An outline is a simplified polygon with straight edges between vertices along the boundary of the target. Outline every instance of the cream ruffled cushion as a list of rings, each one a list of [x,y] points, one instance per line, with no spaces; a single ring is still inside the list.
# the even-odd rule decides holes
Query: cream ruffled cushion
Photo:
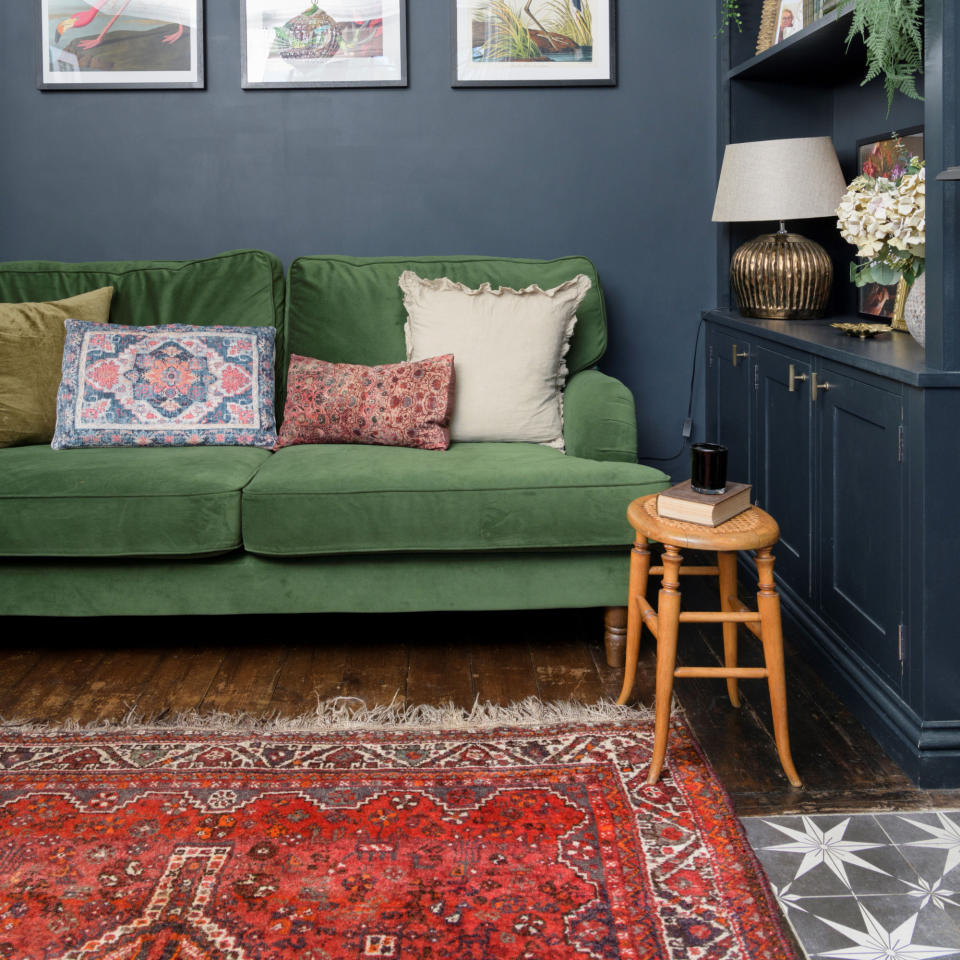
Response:
[[[475,290],[445,278],[429,280],[407,270],[398,278],[408,317],[405,330],[408,360],[420,360],[443,354],[454,354],[456,389],[451,431],[453,441],[493,442],[514,441],[535,442],[563,450],[562,393],[568,371],[564,360],[577,319],[576,311],[593,282],[583,273],[546,292],[536,285],[519,290],[505,287],[494,289],[486,282]]]

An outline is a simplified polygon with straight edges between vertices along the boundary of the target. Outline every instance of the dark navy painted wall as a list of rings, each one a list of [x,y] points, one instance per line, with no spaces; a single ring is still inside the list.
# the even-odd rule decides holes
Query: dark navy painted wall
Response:
[[[620,1],[618,15],[619,84],[616,88],[454,89],[450,87],[451,4],[446,0],[408,0],[409,88],[327,91],[241,91],[239,0],[206,0],[206,91],[155,92],[39,92],[35,87],[37,13],[33,0],[6,0],[0,34],[0,188],[3,192],[0,259],[65,259],[191,258],[245,245],[270,250],[286,262],[300,254],[341,253],[361,255],[472,253],[549,258],[578,252],[595,260],[608,298],[611,346],[600,368],[625,380],[638,397],[641,454],[666,456],[679,448],[698,312],[715,304],[715,231],[709,222],[715,178],[716,44],[712,5],[704,0]]]

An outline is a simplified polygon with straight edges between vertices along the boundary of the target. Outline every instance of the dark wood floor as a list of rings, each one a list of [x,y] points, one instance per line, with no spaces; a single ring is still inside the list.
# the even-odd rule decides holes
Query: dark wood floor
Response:
[[[602,611],[572,611],[213,618],[179,618],[43,621],[15,617],[4,622],[5,648],[0,654],[0,716],[31,721],[118,721],[133,708],[148,721],[190,710],[293,716],[312,710],[318,697],[357,696],[369,705],[390,702],[471,705],[476,699],[505,704],[528,697],[589,702],[618,696],[622,674],[604,663]],[[743,705],[738,711],[729,705],[723,680],[679,680],[676,694],[695,733],[741,815],[761,814],[960,807],[960,791],[923,791],[915,788],[804,662],[793,653],[788,641],[789,708],[793,755],[806,787],[795,791],[782,775],[773,744],[765,681],[741,681]],[[679,657],[685,663],[718,663],[722,652],[719,626],[682,625]],[[654,641],[645,633],[633,702],[651,703],[655,658]],[[760,663],[759,644],[741,630],[741,663]]]

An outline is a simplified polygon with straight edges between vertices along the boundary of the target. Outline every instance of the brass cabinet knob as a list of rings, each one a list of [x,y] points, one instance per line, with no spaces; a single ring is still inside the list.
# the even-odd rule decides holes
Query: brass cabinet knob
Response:
[[[812,404],[816,402],[817,391],[826,391],[833,389],[833,385],[828,382],[819,382],[817,373],[811,373],[811,394],[810,399]]]
[[[734,367],[738,367],[738,360],[741,358],[745,358],[749,356],[749,352],[738,352],[737,345],[735,342],[732,346],[732,363]]]
[[[795,364],[789,364],[789,373],[788,392],[796,392],[796,386],[797,382],[803,382],[808,380],[808,375],[805,373],[797,374]]]

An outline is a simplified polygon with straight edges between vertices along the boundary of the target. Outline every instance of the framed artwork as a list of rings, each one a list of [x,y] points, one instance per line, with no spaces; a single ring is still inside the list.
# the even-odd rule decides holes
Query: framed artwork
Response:
[[[186,88],[201,89],[204,85],[203,36],[203,0],[36,0],[39,20],[38,87],[43,90]]]
[[[615,85],[615,0],[453,0],[453,86],[526,86]]]
[[[406,0],[318,0],[323,6],[309,0],[242,0],[242,86],[246,89],[363,87],[407,86],[406,37]]]
[[[761,15],[761,23],[756,50],[758,54],[800,32],[808,21],[812,20],[810,0],[764,0]]]
[[[902,174],[910,157],[915,156],[924,159],[923,126],[917,126],[864,139],[857,141],[857,172],[876,178],[883,177],[894,179]],[[858,288],[858,313],[863,317],[893,319],[898,284],[886,285],[871,283]]]

